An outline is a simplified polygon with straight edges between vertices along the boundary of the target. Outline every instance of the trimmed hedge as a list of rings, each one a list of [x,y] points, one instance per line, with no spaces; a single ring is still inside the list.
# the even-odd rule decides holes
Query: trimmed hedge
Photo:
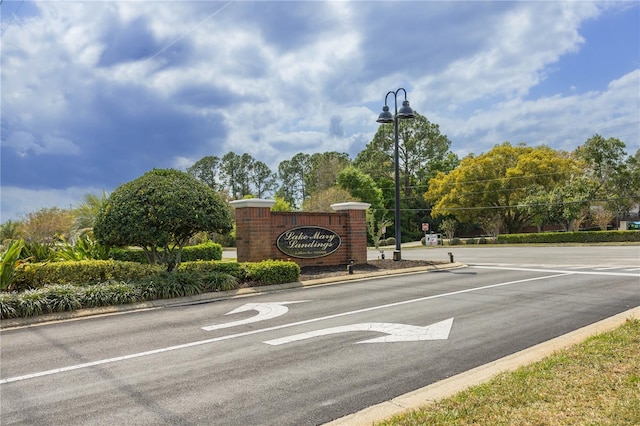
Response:
[[[189,296],[212,291],[236,290],[241,282],[248,282],[252,285],[282,284],[299,280],[300,268],[296,263],[270,260],[256,263],[245,262],[207,261],[184,262],[179,269],[171,273],[164,271],[162,267],[110,260],[102,261],[91,260],[47,263],[26,264],[19,268],[18,276],[22,291],[0,294],[0,318],[28,317],[47,313],[138,302],[150,300]]]
[[[294,262],[283,261],[279,260],[268,260],[256,263],[246,262],[241,264],[246,274],[246,280],[261,285],[280,284],[298,281],[300,276],[300,268],[298,264]]]
[[[86,260],[82,261],[68,261],[44,263],[24,263],[16,267],[12,279],[15,290],[34,289],[57,284],[68,284],[81,285],[94,284],[112,281],[132,281],[158,274],[164,269],[161,265],[154,265],[142,264],[135,262],[125,262],[113,260]]]
[[[212,242],[206,242],[198,245],[184,247],[181,256],[181,262],[185,262],[201,260],[222,260],[222,247],[220,244]],[[148,261],[145,253],[142,249],[136,248],[129,248],[125,249],[121,248],[112,248],[110,251],[110,256],[115,260],[143,263],[148,263]]]
[[[566,232],[555,232],[515,234],[509,234],[499,235],[496,240],[497,243],[502,244],[535,243],[586,243],[609,242],[640,242],[640,231],[615,231],[588,231]]]
[[[198,260],[196,261],[182,262],[177,270],[182,271],[213,272],[220,272],[229,274],[241,280],[246,279],[246,271],[238,262],[230,261],[210,261]]]

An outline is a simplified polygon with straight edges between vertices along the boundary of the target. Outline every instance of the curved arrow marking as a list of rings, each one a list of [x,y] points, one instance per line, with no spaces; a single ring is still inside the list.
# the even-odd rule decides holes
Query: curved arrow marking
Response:
[[[267,341],[263,343],[275,346],[316,337],[339,333],[358,331],[375,331],[387,334],[388,335],[358,342],[356,343],[380,343],[435,340],[444,340],[448,339],[454,318],[449,319],[424,327],[394,323],[364,323],[328,328]]]
[[[288,307],[284,305],[292,304],[303,303],[308,301],[289,301],[285,302],[261,303],[252,303],[246,304],[227,313],[226,315],[234,314],[254,310],[258,312],[255,316],[241,320],[215,325],[200,327],[204,330],[209,331],[237,326],[270,319],[280,316],[288,312]]]

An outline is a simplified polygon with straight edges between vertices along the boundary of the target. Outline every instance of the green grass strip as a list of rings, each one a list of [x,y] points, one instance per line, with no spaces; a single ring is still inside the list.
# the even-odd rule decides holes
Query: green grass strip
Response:
[[[509,373],[503,373],[484,384],[472,387],[453,396],[407,414],[398,416],[376,425],[542,425],[549,426],[562,425],[635,426],[640,425],[640,320],[634,318],[615,330],[595,336],[576,346],[557,352],[542,360]]]

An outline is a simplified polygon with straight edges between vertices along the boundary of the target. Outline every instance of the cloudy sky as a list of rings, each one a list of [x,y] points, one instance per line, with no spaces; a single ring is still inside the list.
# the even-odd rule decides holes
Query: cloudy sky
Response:
[[[84,194],[111,190],[155,167],[184,169],[204,156],[248,153],[276,171],[279,163],[299,152],[345,151],[353,158],[371,140],[378,127],[376,120],[388,91],[404,87],[413,108],[441,127],[458,155],[484,152],[505,141],[572,150],[596,133],[625,141],[629,155],[640,148],[640,2],[492,1],[334,1],[39,1],[1,0],[1,223],[44,207],[75,207]]]

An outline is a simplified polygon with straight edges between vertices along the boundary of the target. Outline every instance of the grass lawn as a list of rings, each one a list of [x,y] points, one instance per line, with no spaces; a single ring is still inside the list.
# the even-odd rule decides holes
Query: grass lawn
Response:
[[[376,425],[555,425],[585,425],[640,426],[640,319],[628,320],[616,330],[595,336],[576,346],[557,352],[549,357],[510,373],[500,374],[487,383],[470,388],[456,395],[407,414],[398,416]]]

